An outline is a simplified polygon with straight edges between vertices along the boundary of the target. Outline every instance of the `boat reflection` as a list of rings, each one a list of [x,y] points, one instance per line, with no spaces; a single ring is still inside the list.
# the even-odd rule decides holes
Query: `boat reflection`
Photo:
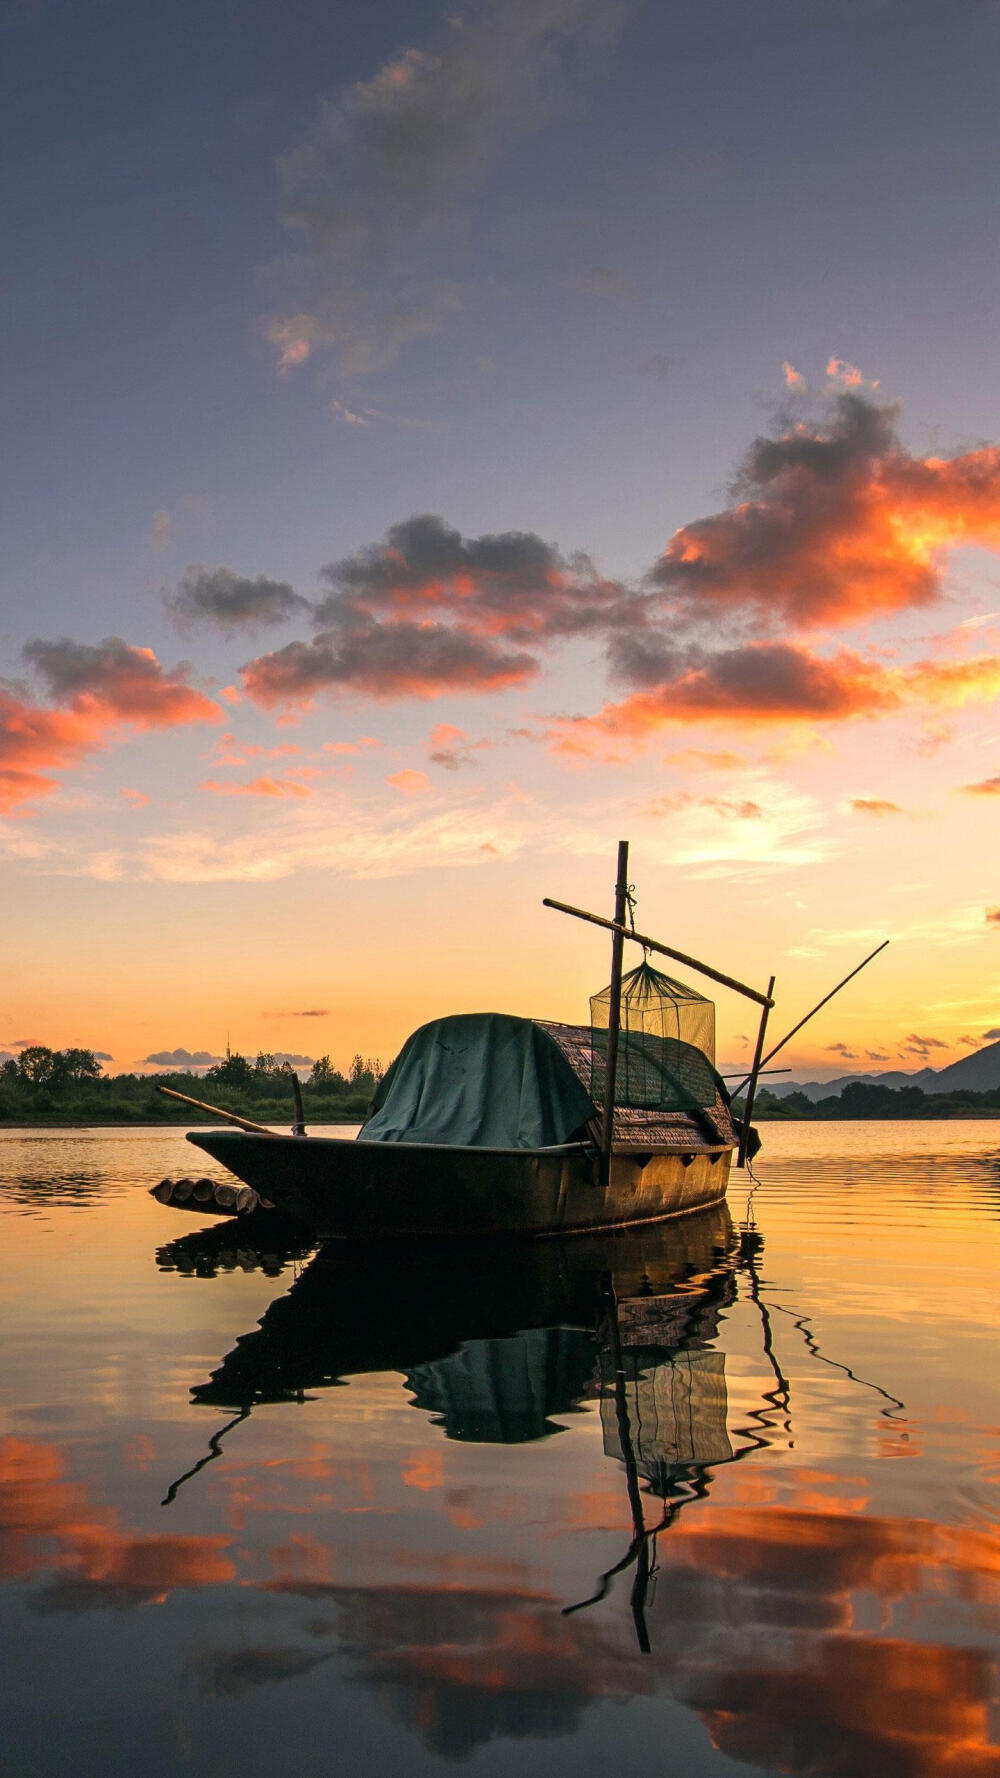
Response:
[[[270,1305],[257,1329],[241,1338],[209,1380],[192,1391],[193,1401],[227,1410],[233,1417],[211,1438],[208,1453],[171,1487],[165,1500],[221,1453],[220,1439],[261,1403],[306,1399],[306,1393],[366,1372],[401,1372],[412,1399],[451,1440],[517,1445],[562,1431],[558,1421],[591,1400],[600,1403],[605,1453],[623,1464],[633,1535],[625,1555],[600,1580],[592,1597],[566,1609],[569,1615],[606,1597],[613,1574],[635,1566],[631,1603],[639,1649],[650,1649],[645,1617],[654,1539],[686,1501],[706,1495],[712,1468],[735,1457],[728,1433],[724,1354],[712,1349],[722,1307],[734,1300],[738,1245],[728,1209],[722,1204],[683,1221],[611,1236],[438,1250],[389,1248],[374,1264],[370,1256],[335,1243],[321,1247],[287,1294]],[[639,1479],[668,1505],[647,1527]],[[186,1269],[199,1265],[189,1235],[183,1252]],[[207,1235],[211,1255],[223,1235],[216,1229]],[[160,1264],[177,1265],[175,1253],[160,1256]]]
[[[677,1223],[609,1236],[460,1247],[388,1249],[375,1256],[337,1243],[321,1246],[288,1292],[270,1305],[256,1330],[242,1337],[208,1381],[192,1390],[192,1400],[236,1412],[261,1403],[303,1399],[306,1392],[369,1372],[402,1372],[418,1406],[435,1414],[449,1438],[517,1443],[555,1430],[549,1420],[601,1395],[600,1354],[610,1292],[619,1305],[629,1304],[630,1327],[646,1330],[649,1345],[662,1350],[703,1345],[717,1334],[719,1307],[733,1299],[736,1242],[728,1209],[721,1205]],[[184,1244],[187,1266],[198,1266],[191,1235],[160,1255],[160,1264],[176,1264],[176,1249]],[[205,1232],[218,1241],[220,1229]]]
[[[693,1711],[722,1757],[810,1778],[983,1778],[999,1768],[990,1714],[996,1671],[988,1648],[952,1646],[958,1612],[989,1610],[1000,1566],[997,1536],[869,1511],[836,1478],[790,1462],[791,1390],[780,1368],[759,1276],[760,1236],[736,1238],[725,1208],[683,1223],[607,1239],[363,1257],[342,1247],[322,1249],[192,1395],[238,1424],[262,1404],[295,1401],[365,1372],[392,1372],[447,1440],[511,1446],[556,1435],[578,1410],[599,1413],[604,1454],[621,1478],[620,1519],[602,1504],[592,1521],[562,1493],[550,1504],[539,1538],[570,1540],[571,1529],[620,1527],[620,1558],[572,1603],[511,1512],[509,1548],[446,1543],[448,1512],[469,1507],[463,1490],[444,1495],[413,1538],[294,1537],[283,1541],[263,1590],[308,1612],[291,1643],[243,1642],[199,1656],[192,1670],[202,1691],[226,1697],[301,1676],[346,1654],[357,1676],[429,1751],[449,1760],[473,1757],[492,1741],[574,1735],[589,1708],[660,1696]],[[754,1404],[734,1412],[718,1335],[737,1290],[759,1319],[763,1370]],[[773,1483],[715,1490],[717,1474],[771,1444],[784,1448],[782,1497],[772,1497]]]

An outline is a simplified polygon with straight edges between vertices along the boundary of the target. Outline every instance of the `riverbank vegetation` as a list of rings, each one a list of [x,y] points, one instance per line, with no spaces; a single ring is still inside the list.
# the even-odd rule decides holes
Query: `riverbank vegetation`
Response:
[[[941,1120],[1000,1116],[1000,1088],[982,1092],[961,1089],[941,1094],[928,1093],[917,1087],[890,1088],[858,1081],[849,1083],[837,1094],[814,1101],[800,1091],[780,1097],[763,1088],[759,1090],[754,1103],[754,1121],[791,1121],[921,1119]]]
[[[0,1065],[0,1125],[191,1124],[198,1121],[198,1113],[156,1092],[160,1083],[260,1123],[291,1125],[293,1118],[292,1067],[262,1052],[253,1060],[234,1053],[199,1076],[188,1072],[106,1075],[92,1051],[80,1049],[55,1050],[35,1044]],[[357,1055],[346,1074],[334,1068],[328,1056],[317,1059],[307,1080],[301,1082],[306,1123],[361,1122],[383,1071],[380,1062]]]
[[[92,1051],[81,1049],[56,1050],[34,1044],[0,1065],[0,1127],[29,1125],[176,1124],[188,1126],[200,1120],[197,1112],[156,1092],[160,1083],[262,1124],[290,1125],[293,1120],[292,1067],[261,1051],[252,1061],[236,1052],[198,1076],[188,1072],[106,1075]],[[850,1083],[837,1094],[813,1102],[801,1091],[780,1097],[761,1087],[755,1100],[754,1121],[950,1119],[1000,1116],[1000,1089],[984,1092],[958,1090],[945,1094],[926,1093],[917,1087],[892,1089],[859,1081]],[[334,1067],[328,1055],[318,1059],[301,1085],[306,1124],[359,1123],[366,1116],[383,1068],[377,1059],[364,1059],[359,1053],[345,1074]]]

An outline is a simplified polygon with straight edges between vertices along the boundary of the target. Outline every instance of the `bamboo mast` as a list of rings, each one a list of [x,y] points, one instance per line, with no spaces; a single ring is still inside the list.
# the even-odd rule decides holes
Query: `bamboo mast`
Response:
[[[628,888],[628,841],[619,841],[618,850],[608,1032],[607,1037],[605,1092],[601,1139],[601,1183],[607,1185],[610,1175],[610,1159],[613,1140],[617,1062],[621,1017],[621,984]]]

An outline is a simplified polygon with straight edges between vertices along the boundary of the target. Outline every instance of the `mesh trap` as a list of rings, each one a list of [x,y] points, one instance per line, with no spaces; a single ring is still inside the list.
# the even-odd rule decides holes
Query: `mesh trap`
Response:
[[[715,1102],[715,1004],[683,983],[666,976],[644,959],[636,969],[623,976],[621,988],[621,1017],[615,1079],[614,1103],[621,1108],[675,1111],[711,1107]],[[591,1095],[596,1105],[603,1105],[605,1097],[611,994],[610,986],[590,999],[592,1052]]]

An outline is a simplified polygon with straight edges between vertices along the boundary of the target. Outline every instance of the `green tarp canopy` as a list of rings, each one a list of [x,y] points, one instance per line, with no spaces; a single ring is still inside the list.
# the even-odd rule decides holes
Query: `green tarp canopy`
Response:
[[[594,1103],[555,1041],[530,1019],[490,1013],[451,1016],[426,1024],[409,1038],[375,1091],[372,1116],[361,1130],[362,1140],[530,1150],[568,1142],[595,1113]]]

